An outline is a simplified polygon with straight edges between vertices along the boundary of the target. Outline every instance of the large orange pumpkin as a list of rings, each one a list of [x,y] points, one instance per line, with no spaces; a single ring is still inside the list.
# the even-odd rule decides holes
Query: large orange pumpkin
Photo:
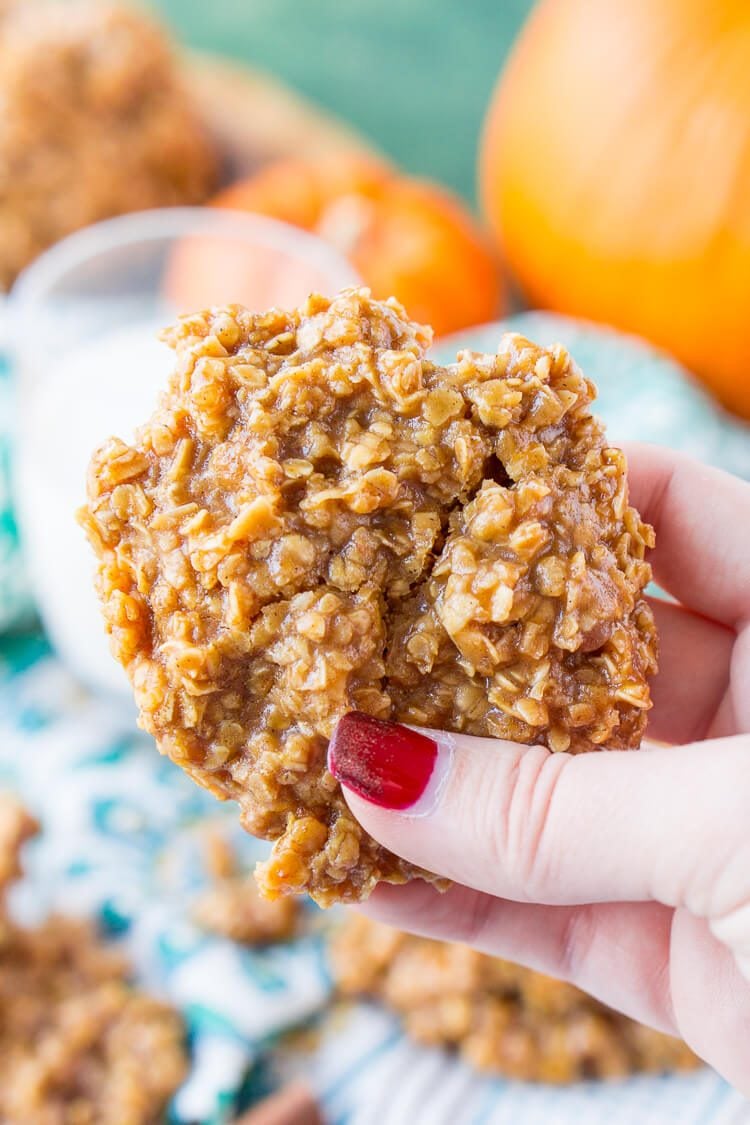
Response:
[[[750,418],[750,2],[740,0],[542,0],[527,24],[496,90],[485,125],[480,158],[480,192],[484,208],[512,270],[531,303],[613,324],[640,333],[668,349],[699,374],[727,406]]]
[[[376,297],[397,296],[414,319],[432,325],[438,335],[492,319],[503,311],[503,289],[496,255],[483,232],[462,203],[434,183],[405,176],[384,163],[358,155],[285,159],[268,165],[253,176],[224,190],[212,205],[262,213],[319,234],[344,254]]]

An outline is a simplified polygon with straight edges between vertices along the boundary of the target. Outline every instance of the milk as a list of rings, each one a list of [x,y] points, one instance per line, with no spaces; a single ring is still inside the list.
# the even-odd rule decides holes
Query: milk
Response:
[[[100,606],[93,589],[94,555],[74,514],[84,500],[86,471],[93,450],[111,435],[131,441],[134,429],[148,418],[172,366],[173,353],[156,335],[164,320],[143,320],[124,328],[115,329],[72,348],[56,364],[51,356],[43,378],[27,380],[21,406],[18,459],[16,470],[16,504],[34,595],[53,646],[73,671],[89,686],[101,688],[131,700],[125,673],[109,652]]]

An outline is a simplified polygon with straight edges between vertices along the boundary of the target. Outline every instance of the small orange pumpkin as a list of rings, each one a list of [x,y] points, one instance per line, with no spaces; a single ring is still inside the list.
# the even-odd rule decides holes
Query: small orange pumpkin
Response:
[[[214,206],[257,212],[317,233],[343,253],[376,297],[397,296],[414,319],[432,325],[438,335],[492,319],[503,311],[504,295],[497,259],[481,229],[461,202],[436,184],[402,175],[386,164],[359,155],[285,159],[268,165],[253,176],[229,187],[213,200]]]
[[[524,29],[493,97],[482,139],[479,175],[482,204],[511,269],[531,303],[633,330],[668,349],[701,376],[727,406],[750,418],[750,4],[740,0],[542,0]]]

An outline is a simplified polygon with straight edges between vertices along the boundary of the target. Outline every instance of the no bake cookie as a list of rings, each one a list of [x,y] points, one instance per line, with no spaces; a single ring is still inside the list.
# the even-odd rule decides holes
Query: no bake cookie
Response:
[[[66,3],[40,0],[0,6],[0,289],[8,289],[19,271],[52,243],[88,224],[118,214],[155,207],[204,202],[217,185],[219,166],[216,149],[180,80],[170,47],[163,33],[145,15],[117,3],[77,0]]]
[[[258,877],[267,895],[307,891],[321,904],[363,899],[378,881],[404,882],[416,871],[381,847],[356,824],[326,766],[327,743],[338,719],[351,708],[413,724],[495,736],[572,752],[638,746],[650,704],[648,681],[656,666],[655,624],[642,592],[651,574],[644,556],[654,536],[628,502],[625,456],[610,445],[590,409],[595,390],[562,347],[542,348],[515,334],[503,335],[496,354],[461,353],[453,365],[436,366],[427,355],[431,332],[411,322],[396,301],[375,302],[366,290],[349,290],[332,299],[312,295],[302,309],[255,314],[237,305],[184,317],[164,335],[176,352],[176,364],[156,410],[131,444],[113,437],[98,450],[91,463],[83,522],[98,558],[97,584],[114,653],[128,671],[144,727],[163,751],[216,796],[238,800],[246,829],[276,843]]]

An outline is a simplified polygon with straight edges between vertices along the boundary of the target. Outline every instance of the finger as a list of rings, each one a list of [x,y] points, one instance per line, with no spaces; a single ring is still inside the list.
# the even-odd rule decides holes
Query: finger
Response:
[[[353,815],[380,843],[411,862],[463,884],[500,897],[556,905],[608,902],[658,901],[668,906],[688,905],[694,913],[715,916],[731,912],[747,887],[747,811],[750,806],[749,739],[744,736],[673,748],[658,748],[633,752],[599,752],[572,756],[500,741],[432,731],[421,733],[352,712],[341,720],[330,743],[329,766],[341,783]]]
[[[656,545],[650,557],[657,581],[683,604],[700,613],[733,627],[750,618],[750,484],[663,447],[634,444],[627,446],[631,500],[645,520],[653,524],[656,532]]]
[[[653,709],[649,716],[648,735],[656,739],[674,743],[703,739],[709,733],[729,685],[732,651],[736,638],[731,630],[675,604],[657,599],[650,599],[659,635],[659,672],[651,684]]]
[[[714,937],[705,921],[682,909],[674,913],[671,946],[671,971],[673,1010],[681,1035],[696,1053],[716,1068],[721,1075],[746,1096],[750,1096],[750,1056],[748,1050],[748,1030],[750,1026],[750,990],[731,952]]]
[[[574,907],[542,906],[509,902],[454,884],[444,895],[425,882],[415,881],[402,887],[381,885],[370,899],[357,909],[380,922],[430,938],[465,943],[481,951],[574,984],[607,1005],[657,1029],[676,1035],[671,1003],[668,968],[672,911],[657,904],[604,904]]]

